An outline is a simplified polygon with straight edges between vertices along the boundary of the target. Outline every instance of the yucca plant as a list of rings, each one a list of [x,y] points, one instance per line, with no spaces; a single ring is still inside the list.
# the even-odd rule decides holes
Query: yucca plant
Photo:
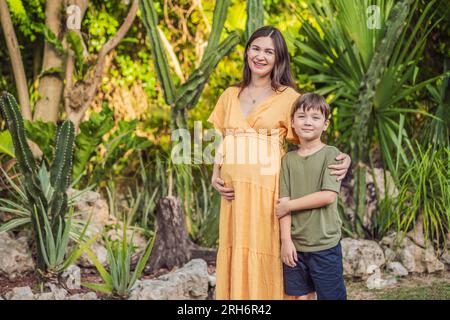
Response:
[[[129,243],[127,237],[127,224],[125,220],[122,229],[122,237],[118,240],[113,241],[104,236],[107,250],[107,256],[108,270],[103,266],[93,252],[88,248],[86,252],[88,256],[94,264],[104,282],[103,284],[93,283],[83,283],[82,285],[88,288],[104,293],[113,297],[122,298],[127,298],[129,294],[136,282],[140,277],[150,256],[155,237],[152,238],[148,241],[145,249],[141,255],[133,272],[132,269],[132,258],[135,251],[134,242],[134,232]]]
[[[25,204],[27,211],[31,213],[30,218],[34,239],[35,256],[39,274],[46,279],[55,279],[80,253],[78,249],[69,254],[68,260],[64,261],[70,232],[71,214],[66,225],[66,216],[69,211],[67,192],[71,175],[75,132],[73,123],[69,121],[64,121],[57,131],[56,138],[54,159],[50,169],[50,173],[48,177],[49,182],[43,186],[39,168],[35,161],[27,142],[24,127],[24,123],[15,98],[7,92],[3,92],[0,101],[0,112],[6,121],[7,127],[11,135],[18,167],[23,178],[24,192],[20,195],[26,200]],[[20,222],[24,222],[24,216]]]
[[[432,120],[426,131],[426,139],[424,140],[436,146],[445,146],[450,147],[450,76],[447,76],[439,86],[427,85],[427,89],[434,104],[437,106],[434,115],[437,117]],[[444,61],[444,72],[449,68]]]
[[[446,147],[441,146],[436,148],[432,145],[428,145],[424,150],[417,141],[415,150],[411,150],[413,159],[400,179],[400,185],[398,197],[392,200],[391,210],[394,211],[385,227],[388,228],[395,226],[398,232],[404,235],[406,231],[413,229],[416,237],[420,238],[424,237],[426,244],[428,239],[437,241],[434,243],[445,247],[447,238],[446,235],[450,230],[450,150]]]
[[[354,228],[360,236],[364,235],[362,225],[365,203],[366,182],[365,178],[370,152],[373,146],[379,145],[383,166],[390,170],[396,182],[398,182],[398,169],[401,161],[407,161],[405,147],[409,142],[407,132],[400,119],[407,113],[426,113],[420,110],[410,108],[406,102],[407,97],[444,76],[440,75],[416,84],[416,79],[419,69],[418,64],[422,58],[428,35],[442,18],[435,18],[439,13],[439,1],[433,0],[428,3],[422,12],[418,13],[419,1],[405,0],[396,2],[389,0],[325,0],[320,2],[308,1],[308,6],[313,17],[312,21],[303,21],[301,35],[307,38],[307,42],[295,41],[300,53],[293,60],[308,72],[312,70],[310,78],[315,84],[319,94],[326,95],[334,110],[335,115],[333,128],[339,143],[346,145],[349,140],[356,171],[355,188],[356,211]],[[372,4],[379,8],[380,28],[370,26],[371,18],[367,13],[367,9]],[[416,13],[419,17],[413,25],[413,18]]]

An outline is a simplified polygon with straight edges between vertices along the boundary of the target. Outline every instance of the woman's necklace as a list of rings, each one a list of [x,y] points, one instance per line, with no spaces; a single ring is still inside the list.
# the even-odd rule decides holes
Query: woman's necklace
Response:
[[[257,103],[256,102],[256,100],[251,93],[251,90],[249,85],[248,88],[248,93],[253,104]],[[254,88],[268,88],[272,86],[270,85],[268,86],[264,86],[258,87],[254,86]]]

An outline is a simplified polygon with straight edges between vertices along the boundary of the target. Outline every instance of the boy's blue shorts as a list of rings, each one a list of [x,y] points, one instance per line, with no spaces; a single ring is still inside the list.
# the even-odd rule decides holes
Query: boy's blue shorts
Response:
[[[347,295],[343,275],[342,252],[340,241],[335,247],[317,252],[297,252],[298,260],[296,267],[290,267],[284,264],[283,266],[285,293],[288,295],[297,296],[305,295],[312,292],[316,292],[318,300],[347,300]]]

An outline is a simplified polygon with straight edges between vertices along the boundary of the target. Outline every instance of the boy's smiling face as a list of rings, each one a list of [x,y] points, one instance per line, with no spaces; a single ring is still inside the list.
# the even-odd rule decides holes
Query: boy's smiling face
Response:
[[[315,140],[320,139],[322,132],[326,131],[329,125],[329,120],[325,118],[324,114],[318,109],[311,108],[307,110],[303,108],[299,108],[294,114],[292,121],[292,126],[299,138],[307,141],[311,141]]]

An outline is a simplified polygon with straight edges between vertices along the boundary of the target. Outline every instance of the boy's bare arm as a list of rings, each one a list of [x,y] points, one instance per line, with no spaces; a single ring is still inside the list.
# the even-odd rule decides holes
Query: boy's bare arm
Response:
[[[276,214],[278,218],[281,218],[293,211],[299,211],[318,208],[323,207],[332,203],[336,200],[337,194],[336,192],[328,190],[324,190],[322,191],[318,191],[300,198],[287,201],[279,202],[276,209]]]
[[[291,240],[291,215],[287,214],[279,220],[280,226],[280,231],[281,241],[283,242]],[[284,197],[279,199],[279,203],[289,202],[290,198],[288,197]]]

